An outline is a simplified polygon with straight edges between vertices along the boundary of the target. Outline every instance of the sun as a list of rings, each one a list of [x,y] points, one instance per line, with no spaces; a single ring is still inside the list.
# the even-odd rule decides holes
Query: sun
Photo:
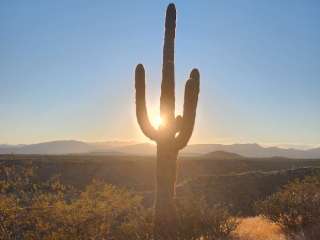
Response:
[[[153,122],[156,128],[158,128],[163,125],[164,125],[164,121],[163,120],[159,115],[155,115],[153,118]]]

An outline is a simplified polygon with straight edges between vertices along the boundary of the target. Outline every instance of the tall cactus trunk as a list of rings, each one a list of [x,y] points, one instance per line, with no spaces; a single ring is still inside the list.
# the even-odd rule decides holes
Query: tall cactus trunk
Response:
[[[154,227],[154,231],[155,239],[159,240],[170,239],[176,239],[177,219],[175,203],[175,191],[176,175],[177,157],[178,151],[171,147],[173,146],[167,143],[158,144],[157,149],[157,159],[156,182],[157,186],[156,187],[155,206]]]
[[[135,73],[136,103],[136,113],[138,122],[143,133],[152,140],[157,143],[157,165],[156,178],[157,182],[156,189],[154,223],[154,238],[157,240],[177,240],[177,217],[175,205],[175,189],[177,162],[178,151],[186,146],[192,134],[194,126],[199,90],[199,81],[200,77],[197,69],[193,69],[189,79],[186,83],[185,90],[183,116],[179,116],[175,117],[175,92],[174,69],[174,45],[176,21],[176,10],[174,4],[170,4],[167,8],[165,26],[165,32],[163,54],[163,62],[161,91],[160,102],[160,114],[164,124],[157,129],[154,128],[149,121],[146,104],[145,89],[145,72],[142,64],[138,64]]]

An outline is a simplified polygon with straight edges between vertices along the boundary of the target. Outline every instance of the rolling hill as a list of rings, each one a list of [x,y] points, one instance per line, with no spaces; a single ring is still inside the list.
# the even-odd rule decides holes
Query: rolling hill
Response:
[[[220,160],[224,160],[237,159],[241,159],[244,157],[238,154],[222,151],[215,151],[213,152],[207,153],[201,156],[201,158],[215,159]]]

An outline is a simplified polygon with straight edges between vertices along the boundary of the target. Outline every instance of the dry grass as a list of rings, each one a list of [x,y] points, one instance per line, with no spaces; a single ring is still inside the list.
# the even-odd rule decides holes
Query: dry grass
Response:
[[[239,240],[287,240],[286,236],[284,234],[279,226],[266,219],[262,217],[254,217],[250,218],[240,219],[240,223],[237,228],[234,232],[233,235],[234,239]]]

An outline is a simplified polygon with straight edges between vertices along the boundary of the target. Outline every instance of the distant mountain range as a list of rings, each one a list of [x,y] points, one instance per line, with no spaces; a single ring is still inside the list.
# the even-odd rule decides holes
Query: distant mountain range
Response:
[[[217,160],[222,160],[239,159],[244,158],[244,157],[238,154],[222,151],[215,151],[204,154],[200,157],[205,158]]]
[[[306,158],[310,159],[315,158],[320,158],[320,148],[315,148],[304,150],[291,148],[269,147],[264,147],[258,144],[252,143],[254,144],[232,144],[228,145],[218,144],[198,144],[190,145],[184,150],[184,154],[203,154],[216,151],[221,151],[238,154],[245,157],[258,158],[283,157],[286,158]]]
[[[56,141],[25,145],[0,145],[0,154],[41,154],[45,155],[56,154],[94,154],[117,155],[155,155],[156,151],[156,147],[154,144],[146,143],[129,142],[121,141],[115,141],[91,143],[72,140],[64,140],[60,141]],[[204,155],[210,156],[210,152],[218,152],[215,156],[220,153],[225,156],[224,152],[240,155],[245,157],[258,158],[283,157],[286,158],[320,158],[320,148],[315,148],[304,150],[291,148],[287,149],[278,147],[263,147],[257,144],[232,144],[228,145],[216,144],[191,144],[184,149],[181,153],[181,155],[188,156],[206,156]]]

